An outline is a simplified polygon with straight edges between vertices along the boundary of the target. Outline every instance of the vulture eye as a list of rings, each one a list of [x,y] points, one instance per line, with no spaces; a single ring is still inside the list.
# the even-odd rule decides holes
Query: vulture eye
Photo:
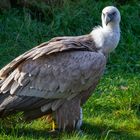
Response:
[[[116,12],[113,12],[112,14],[113,16],[116,15]]]

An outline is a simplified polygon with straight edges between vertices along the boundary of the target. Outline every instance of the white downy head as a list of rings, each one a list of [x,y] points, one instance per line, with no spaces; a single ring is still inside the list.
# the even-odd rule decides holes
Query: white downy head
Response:
[[[111,51],[115,49],[118,44],[118,43],[120,39],[120,24],[121,18],[119,10],[116,7],[112,6],[109,6],[105,7],[102,11],[101,20],[102,18],[102,28],[101,26],[94,28],[92,32],[91,33],[92,36],[96,45],[96,47],[101,48],[101,51],[106,54],[110,53]]]

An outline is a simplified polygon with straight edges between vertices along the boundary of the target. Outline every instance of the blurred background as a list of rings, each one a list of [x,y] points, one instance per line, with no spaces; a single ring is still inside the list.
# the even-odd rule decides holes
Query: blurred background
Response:
[[[119,44],[115,51],[109,55],[107,67],[99,85],[93,95],[85,105],[84,108],[84,123],[82,128],[85,133],[82,138],[76,133],[69,135],[65,134],[60,136],[60,139],[111,139],[115,140],[122,139],[128,139],[133,140],[140,139],[140,1],[138,0],[86,0],[0,0],[0,68],[1,68],[13,59],[24,52],[41,43],[47,41],[53,37],[60,36],[75,36],[90,33],[94,27],[101,24],[101,12],[104,7],[110,5],[116,6],[120,11],[122,19],[121,24],[121,39]],[[0,138],[9,139],[45,139],[47,135],[48,138],[52,139],[52,136],[46,134],[46,131],[44,131],[44,120],[38,120],[29,124],[23,123],[19,125],[17,117],[10,119],[13,123],[7,126],[3,120],[0,120],[1,125],[0,128]],[[47,124],[45,129],[48,129]]]

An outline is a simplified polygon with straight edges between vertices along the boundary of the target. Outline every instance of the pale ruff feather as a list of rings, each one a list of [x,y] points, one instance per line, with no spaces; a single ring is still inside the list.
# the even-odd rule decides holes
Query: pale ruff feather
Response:
[[[120,32],[119,27],[117,27],[112,30],[108,28],[104,28],[100,26],[97,27],[92,30],[91,34],[93,38],[97,48],[101,48],[101,51],[105,53],[108,53],[114,50],[118,44],[119,42],[120,36]]]

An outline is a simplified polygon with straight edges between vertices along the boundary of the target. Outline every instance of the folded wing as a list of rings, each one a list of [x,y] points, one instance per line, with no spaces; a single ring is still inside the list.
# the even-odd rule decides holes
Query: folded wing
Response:
[[[42,112],[46,112],[50,109],[55,110],[66,100],[70,100],[79,94],[88,89],[95,83],[99,80],[103,72],[106,62],[105,56],[101,52],[100,54],[89,34],[84,36],[76,37],[69,37],[55,38],[48,42],[42,44],[38,46],[18,57],[6,66],[0,71],[1,82],[0,83],[0,108],[5,109],[11,109],[23,110],[36,109],[40,108]],[[32,107],[29,106],[32,105]]]

